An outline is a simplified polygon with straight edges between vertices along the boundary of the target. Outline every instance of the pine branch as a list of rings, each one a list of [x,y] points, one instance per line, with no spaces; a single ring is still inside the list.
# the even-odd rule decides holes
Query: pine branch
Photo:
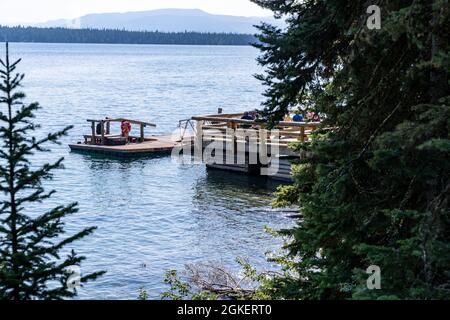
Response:
[[[43,186],[45,180],[52,179],[54,170],[62,167],[63,157],[53,163],[47,163],[33,170],[31,156],[38,152],[47,152],[46,143],[60,144],[59,139],[66,135],[71,126],[55,133],[51,133],[39,140],[32,136],[32,132],[39,128],[38,124],[33,123],[34,113],[40,109],[38,102],[24,105],[25,94],[17,90],[24,78],[23,74],[12,74],[21,60],[10,63],[8,45],[6,59],[1,61],[0,76],[3,81],[0,85],[0,105],[6,105],[8,113],[0,113],[0,139],[2,146],[0,153],[0,191],[8,197],[0,205],[0,256],[2,263],[0,270],[0,298],[17,300],[28,299],[59,299],[73,297],[77,293],[67,289],[68,274],[66,268],[73,265],[79,265],[86,258],[73,253],[65,259],[60,259],[60,251],[67,246],[93,233],[96,227],[86,228],[68,237],[64,237],[65,232],[63,218],[78,211],[76,203],[65,206],[59,206],[37,217],[28,214],[26,205],[32,203],[41,203],[53,196],[54,190],[46,193]],[[87,280],[93,280],[104,273],[99,272],[83,276]],[[59,282],[60,286],[54,285]]]

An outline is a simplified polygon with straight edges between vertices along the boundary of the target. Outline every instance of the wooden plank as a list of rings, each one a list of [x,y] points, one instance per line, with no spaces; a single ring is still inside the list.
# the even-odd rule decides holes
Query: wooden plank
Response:
[[[81,151],[97,153],[110,154],[125,154],[129,155],[138,154],[149,154],[159,152],[165,152],[173,150],[175,147],[180,145],[179,143],[172,140],[170,136],[160,136],[155,138],[151,141],[146,141],[142,143],[124,145],[120,146],[93,145],[85,144],[73,144],[68,146],[74,151]]]
[[[248,168],[239,166],[226,165],[208,164],[207,163],[207,167],[210,168],[227,171],[232,171],[237,172],[248,173]]]
[[[104,121],[101,121],[101,144],[105,145],[106,144],[105,133],[105,125]]]

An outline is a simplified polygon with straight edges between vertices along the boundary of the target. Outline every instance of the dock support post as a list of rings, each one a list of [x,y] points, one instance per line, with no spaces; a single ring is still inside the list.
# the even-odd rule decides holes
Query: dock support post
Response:
[[[105,122],[103,121],[101,121],[101,144],[104,145],[106,144],[105,137]]]
[[[237,131],[238,125],[235,123],[232,124],[233,136],[233,140],[232,138],[233,146],[233,153],[236,153],[237,151]]]
[[[227,131],[225,135],[226,160],[226,164],[231,165],[235,163],[236,152],[237,148],[236,129],[236,124],[234,123],[229,123],[227,129]],[[228,138],[227,136],[229,136],[229,140]]]
[[[194,152],[194,156],[196,161],[203,161],[203,131],[204,121],[197,121],[196,127],[196,131]]]
[[[300,135],[300,139],[303,144],[306,140],[305,131],[305,127],[301,127],[300,130],[301,134]]]
[[[95,128],[96,130],[95,126],[95,122],[92,122],[91,125],[92,132],[92,136],[91,143],[95,145],[96,143],[95,138],[96,140],[96,135]]]
[[[140,140],[141,143],[144,142],[145,137],[144,136],[144,127],[145,127],[142,123],[140,126],[140,138],[141,142]]]
[[[259,133],[260,144],[259,147],[259,162],[261,166],[265,166],[269,164],[270,161],[268,151],[268,140],[270,133],[264,126],[261,126]]]

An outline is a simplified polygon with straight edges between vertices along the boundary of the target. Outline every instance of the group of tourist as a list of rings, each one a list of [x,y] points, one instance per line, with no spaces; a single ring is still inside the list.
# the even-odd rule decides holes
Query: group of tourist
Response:
[[[288,114],[284,120],[287,122],[320,122],[321,120],[320,116],[317,113],[313,112],[307,112],[306,114],[299,111],[297,111],[292,115],[293,114]],[[248,112],[245,112],[243,116],[242,115],[241,120],[248,120],[253,121],[258,119],[258,112],[256,111],[252,111]]]
[[[257,119],[258,117],[258,112],[256,111],[252,111],[250,112],[244,112],[244,115],[240,118],[243,120],[248,120],[253,121]]]
[[[319,122],[321,121],[320,117],[317,113],[313,112],[307,112],[305,116],[305,114],[298,111],[292,115],[290,114],[286,116],[285,121],[288,122],[292,121],[295,122]]]

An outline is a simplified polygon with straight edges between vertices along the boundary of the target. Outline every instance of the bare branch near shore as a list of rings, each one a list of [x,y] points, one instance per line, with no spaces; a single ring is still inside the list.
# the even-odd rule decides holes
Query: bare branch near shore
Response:
[[[222,298],[243,299],[254,299],[260,284],[258,280],[264,277],[274,277],[281,274],[275,272],[269,271],[258,273],[244,260],[239,260],[239,263],[244,267],[244,271],[239,273],[234,272],[227,269],[221,264],[216,262],[209,262],[186,265],[184,274],[188,282],[199,291],[203,291],[217,295]]]

